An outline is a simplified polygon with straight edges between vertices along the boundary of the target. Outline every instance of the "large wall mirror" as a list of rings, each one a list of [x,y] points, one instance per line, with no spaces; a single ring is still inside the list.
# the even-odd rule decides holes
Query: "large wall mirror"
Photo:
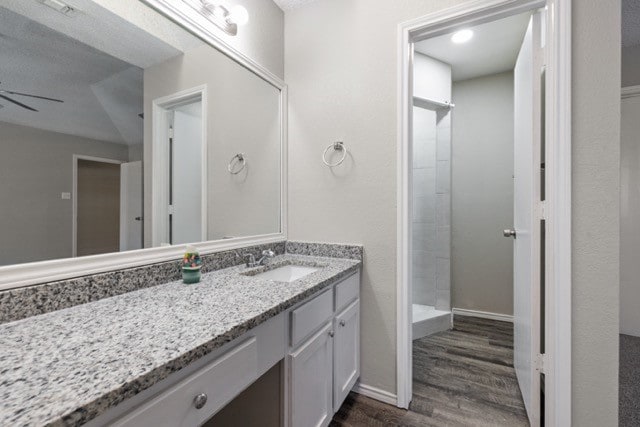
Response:
[[[268,72],[213,46],[200,34],[166,17],[147,4],[136,1],[135,8],[144,8],[137,23],[89,0],[74,0],[74,8],[58,8],[57,3],[38,0],[0,0],[0,191],[4,197],[0,207],[0,277],[3,272],[25,272],[14,267],[42,261],[72,259],[153,248],[165,248],[151,253],[169,257],[174,253],[165,249],[186,243],[209,242],[209,248],[215,248],[215,242],[260,241],[260,236],[276,239],[284,237],[284,130],[286,91],[283,84]]]

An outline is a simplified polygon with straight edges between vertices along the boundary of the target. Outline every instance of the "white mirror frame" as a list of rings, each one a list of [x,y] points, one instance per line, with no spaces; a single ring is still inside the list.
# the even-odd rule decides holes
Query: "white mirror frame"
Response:
[[[212,253],[254,245],[281,242],[287,239],[287,87],[284,81],[256,62],[226,43],[218,34],[221,30],[181,0],[140,0],[178,24],[186,28],[224,54],[280,90],[281,144],[280,232],[255,236],[241,237],[223,240],[201,242],[192,244],[203,254]],[[159,247],[105,254],[26,263],[0,267],[0,290],[5,290],[66,279],[179,259],[184,253],[185,245]]]

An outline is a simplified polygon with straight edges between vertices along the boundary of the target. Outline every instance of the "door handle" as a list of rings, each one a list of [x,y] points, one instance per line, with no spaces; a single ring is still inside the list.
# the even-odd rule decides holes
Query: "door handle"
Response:
[[[506,229],[504,230],[503,231],[503,236],[508,238],[511,237],[515,239],[516,237],[516,231],[513,229]]]
[[[144,219],[140,216],[136,217],[133,219],[137,221],[141,221]]]

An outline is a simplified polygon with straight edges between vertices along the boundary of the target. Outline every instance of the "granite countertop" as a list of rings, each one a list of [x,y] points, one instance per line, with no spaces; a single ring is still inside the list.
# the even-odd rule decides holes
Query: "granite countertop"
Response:
[[[322,267],[316,272],[290,283],[270,281],[238,273],[251,270],[243,266],[233,267],[204,274],[200,283],[189,286],[176,281],[0,325],[0,425],[80,425],[94,418],[126,399],[135,395],[256,326],[308,297],[342,277],[354,272],[362,263],[358,260],[284,254],[269,260],[267,269],[292,263]]]

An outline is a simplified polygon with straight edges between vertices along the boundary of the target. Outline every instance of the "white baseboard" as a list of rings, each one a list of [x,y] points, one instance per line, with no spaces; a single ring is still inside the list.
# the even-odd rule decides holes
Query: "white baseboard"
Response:
[[[397,406],[397,395],[365,384],[358,383],[353,387],[352,391],[378,401],[392,405]]]
[[[455,315],[474,317],[508,322],[513,323],[513,316],[504,314],[473,310],[454,308],[453,307],[452,312]]]

